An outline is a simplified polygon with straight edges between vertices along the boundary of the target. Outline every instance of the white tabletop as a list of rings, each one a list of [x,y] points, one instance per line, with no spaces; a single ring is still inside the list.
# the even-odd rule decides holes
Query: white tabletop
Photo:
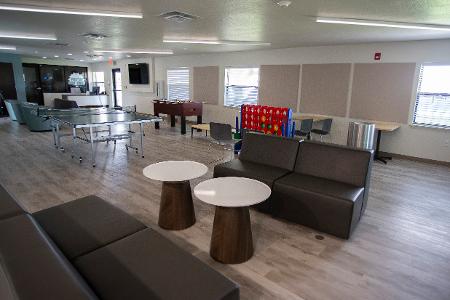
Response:
[[[148,166],[143,169],[143,175],[151,179],[161,181],[172,182],[185,181],[200,177],[207,173],[208,167],[204,164],[193,161],[165,161],[157,163]]]
[[[194,193],[197,198],[206,203],[223,207],[241,207],[253,205],[265,201],[271,195],[271,190],[269,186],[259,181],[252,179],[241,177],[219,177],[202,182],[194,188]]]

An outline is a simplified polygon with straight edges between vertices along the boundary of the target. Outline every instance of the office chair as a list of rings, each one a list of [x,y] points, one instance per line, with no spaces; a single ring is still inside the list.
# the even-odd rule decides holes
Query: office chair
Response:
[[[234,147],[237,141],[232,138],[232,126],[228,124],[210,122],[210,137],[214,140],[220,145],[224,146],[225,151],[226,150],[230,150],[234,152]],[[211,143],[210,142],[209,148],[211,147]]]
[[[312,129],[311,132],[316,134],[320,135],[320,139],[321,143],[323,140],[323,136],[328,135],[330,134],[332,122],[334,120],[330,118],[328,119],[323,120],[322,128],[320,129]]]
[[[301,121],[300,125],[300,129],[295,131],[295,135],[302,137],[306,137],[307,141],[311,139],[311,134],[313,123],[313,119],[305,119]]]

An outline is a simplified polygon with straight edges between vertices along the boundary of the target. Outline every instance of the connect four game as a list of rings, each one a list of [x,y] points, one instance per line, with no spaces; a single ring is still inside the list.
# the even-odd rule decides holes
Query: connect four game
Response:
[[[255,131],[264,132],[265,134],[269,134],[281,136],[292,136],[292,110],[288,108],[259,105],[251,105],[245,104],[241,106],[241,128]]]

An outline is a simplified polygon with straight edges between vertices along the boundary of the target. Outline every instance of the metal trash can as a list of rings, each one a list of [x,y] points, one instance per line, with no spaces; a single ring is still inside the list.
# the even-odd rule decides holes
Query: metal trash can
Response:
[[[350,122],[349,125],[348,131],[347,146],[356,148],[369,149],[373,149],[374,136],[375,132],[375,124],[364,122]]]

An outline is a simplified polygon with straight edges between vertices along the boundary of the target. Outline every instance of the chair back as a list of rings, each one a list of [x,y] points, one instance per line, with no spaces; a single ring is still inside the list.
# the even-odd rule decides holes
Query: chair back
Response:
[[[59,109],[65,109],[78,108],[77,102],[72,100],[66,100],[58,99],[54,99],[54,108]]]
[[[329,133],[331,130],[332,123],[333,119],[330,118],[328,119],[323,120],[323,124],[322,129],[323,131]]]
[[[210,122],[210,137],[215,140],[220,142],[221,141],[228,141],[232,140],[232,129],[231,125],[227,124],[220,123]]]
[[[300,128],[300,132],[305,133],[307,133],[306,134],[311,132],[313,125],[313,119],[305,119],[301,121]]]

